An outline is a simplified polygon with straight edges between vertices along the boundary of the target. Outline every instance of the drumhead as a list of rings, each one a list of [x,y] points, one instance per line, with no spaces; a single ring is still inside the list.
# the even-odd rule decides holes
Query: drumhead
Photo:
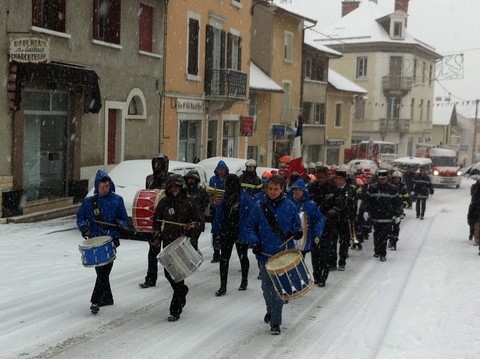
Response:
[[[270,258],[267,262],[265,266],[268,272],[276,272],[280,270],[288,270],[294,267],[300,263],[302,259],[301,251],[295,250],[286,250],[275,255]]]
[[[86,240],[82,241],[79,245],[80,248],[91,248],[99,246],[107,243],[113,240],[112,239],[112,238],[108,236],[98,236],[100,237],[96,237]]]

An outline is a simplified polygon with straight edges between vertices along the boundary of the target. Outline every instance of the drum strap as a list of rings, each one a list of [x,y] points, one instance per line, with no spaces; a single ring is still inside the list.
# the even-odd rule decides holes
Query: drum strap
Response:
[[[103,222],[103,219],[101,211],[99,207],[98,200],[98,195],[94,195],[92,201],[92,207],[94,216],[96,221],[100,221]]]
[[[262,205],[262,209],[267,220],[272,230],[276,236],[278,236],[284,243],[287,239],[287,238],[280,228],[275,216],[268,207],[267,203],[263,201]]]

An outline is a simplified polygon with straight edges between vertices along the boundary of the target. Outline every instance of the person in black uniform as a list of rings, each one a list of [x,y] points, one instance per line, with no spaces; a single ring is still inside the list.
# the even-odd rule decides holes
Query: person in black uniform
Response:
[[[241,185],[251,197],[254,197],[257,193],[262,192],[263,188],[263,183],[262,179],[258,176],[256,172],[257,164],[253,159],[249,159],[245,164],[246,168],[240,176]]]
[[[190,170],[184,177],[186,184],[186,189],[187,195],[197,204],[202,219],[200,228],[196,230],[192,230],[190,234],[190,240],[193,247],[198,251],[198,240],[201,234],[205,229],[205,217],[206,211],[210,204],[210,197],[205,188],[200,186],[200,176],[197,170]]]
[[[386,262],[387,244],[392,228],[392,224],[396,224],[400,223],[400,217],[402,213],[401,202],[397,187],[388,183],[388,170],[377,170],[377,182],[369,186],[366,193],[366,209],[363,215],[366,222],[371,217],[374,232],[373,236],[374,242],[374,257],[379,258],[381,262]]]
[[[327,167],[322,167],[316,170],[317,181],[309,184],[309,191],[311,198],[317,205],[322,213],[324,213],[326,220],[321,239],[318,244],[312,245],[311,256],[312,254],[312,263],[314,282],[320,287],[324,287],[330,271],[330,260],[336,244],[336,238],[337,232],[335,226],[335,219],[332,215],[336,216],[336,212],[332,211],[334,203],[334,194],[335,188],[329,179]],[[331,266],[337,267],[336,264]]]
[[[413,196],[416,198],[416,218],[424,219],[425,212],[426,208],[426,201],[430,195],[434,195],[434,190],[430,179],[424,166],[420,166],[419,171],[413,178],[413,186],[411,194]]]
[[[152,169],[153,173],[147,176],[145,188],[150,190],[155,189],[164,189],[168,178],[170,174],[168,171],[169,165],[169,158],[164,154],[159,154],[152,158]],[[158,275],[158,266],[157,257],[160,252],[161,248],[152,246],[151,241],[149,243],[147,274],[143,283],[139,283],[140,288],[144,288],[155,287]]]
[[[189,236],[200,228],[202,219],[197,206],[194,202],[192,198],[188,197],[185,189],[186,185],[182,176],[177,174],[171,174],[168,179],[165,190],[165,197],[160,200],[155,210],[153,218],[153,237],[152,246],[159,248],[162,243],[164,248],[182,236]],[[186,297],[188,289],[183,280],[175,282],[167,269],[164,269],[164,273],[174,292],[170,305],[170,315],[167,320],[171,322],[178,320],[186,303]],[[178,223],[177,224],[162,222],[162,220]]]

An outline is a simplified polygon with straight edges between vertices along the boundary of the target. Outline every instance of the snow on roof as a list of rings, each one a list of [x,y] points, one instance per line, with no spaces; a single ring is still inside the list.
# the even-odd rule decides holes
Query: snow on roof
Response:
[[[283,88],[274,81],[252,62],[250,62],[250,82],[249,87],[252,89],[264,91],[275,92],[283,92]]]
[[[325,36],[315,41],[320,41],[324,44],[337,45],[340,43],[362,43],[381,42],[411,44],[417,44],[429,48],[429,50],[434,51],[434,48],[427,44],[414,38],[406,29],[404,40],[392,39],[382,26],[380,22],[389,15],[383,10],[374,1],[362,1],[358,8],[349,13],[332,26],[321,30]]]
[[[364,89],[348,79],[331,69],[328,69],[328,83],[329,83],[337,89],[339,90],[366,94],[367,90]]]
[[[432,124],[435,125],[440,125],[445,126],[450,124],[452,113],[454,108],[454,104],[452,103],[435,103],[434,106],[432,113]]]
[[[294,4],[285,1],[279,0],[272,0],[270,5],[272,5],[281,9],[293,15],[300,17],[309,22],[316,24],[317,20],[311,18],[309,14],[303,12],[296,9]]]
[[[342,55],[341,53],[326,46],[318,42],[316,42],[311,38],[307,38],[307,36],[305,36],[304,43],[318,50],[334,56],[335,57],[341,57]],[[305,31],[305,35],[307,35],[307,33],[312,33],[308,31]],[[315,35],[318,36],[318,35],[319,34]]]

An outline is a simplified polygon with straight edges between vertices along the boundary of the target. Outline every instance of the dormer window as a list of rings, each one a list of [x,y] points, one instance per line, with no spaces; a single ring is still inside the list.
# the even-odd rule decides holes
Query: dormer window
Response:
[[[404,38],[403,33],[403,22],[401,21],[394,21],[393,24],[393,38],[397,38],[402,39]]]

